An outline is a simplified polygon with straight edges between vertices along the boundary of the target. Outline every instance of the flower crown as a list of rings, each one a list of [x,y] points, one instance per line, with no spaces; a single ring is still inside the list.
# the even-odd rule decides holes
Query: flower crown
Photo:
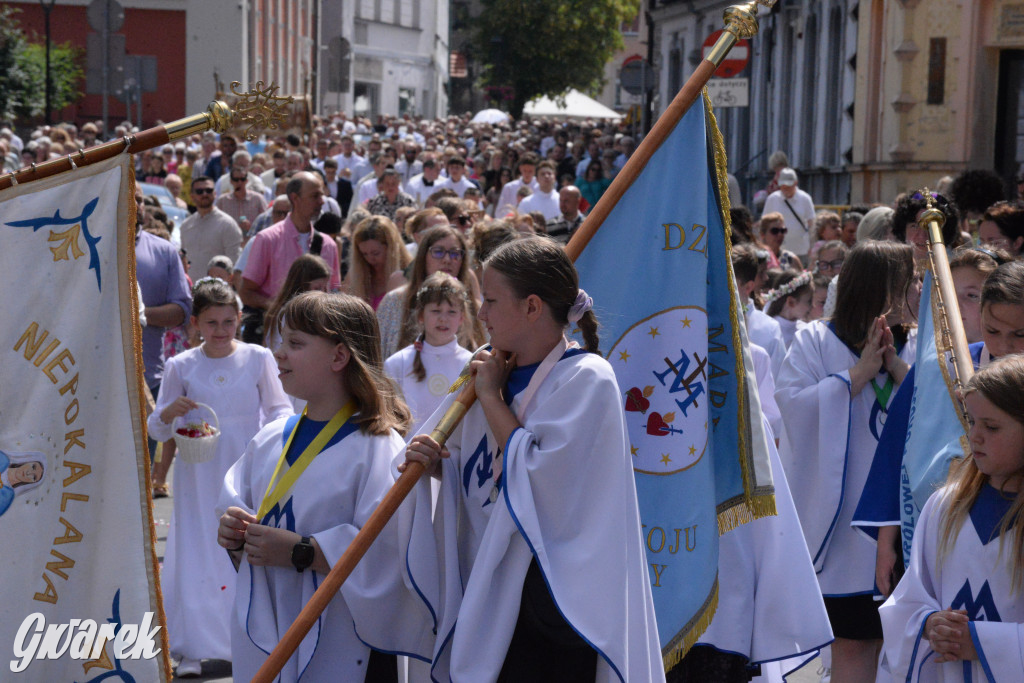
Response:
[[[786,298],[802,287],[811,283],[813,276],[812,271],[803,271],[799,276],[775,289],[769,291],[764,298],[764,306],[766,307],[771,303],[777,300]]]
[[[199,279],[193,284],[192,291],[194,293],[198,290],[200,286],[207,284],[219,283],[230,288],[230,284],[218,277],[206,276]]]

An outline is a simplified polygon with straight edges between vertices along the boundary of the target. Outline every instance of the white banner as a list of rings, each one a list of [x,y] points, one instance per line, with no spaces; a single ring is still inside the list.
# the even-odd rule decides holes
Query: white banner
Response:
[[[134,282],[134,203],[129,156],[121,157],[0,192],[0,453],[0,547],[7,548],[0,570],[0,680],[161,682],[170,678],[165,632],[158,594],[147,454],[141,416],[141,341]]]

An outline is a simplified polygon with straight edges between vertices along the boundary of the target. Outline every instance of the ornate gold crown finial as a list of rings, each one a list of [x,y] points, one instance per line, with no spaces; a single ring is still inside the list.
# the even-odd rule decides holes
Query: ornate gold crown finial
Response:
[[[287,123],[288,112],[287,107],[294,102],[294,97],[275,95],[279,88],[274,82],[265,86],[264,81],[258,81],[252,89],[247,92],[239,92],[240,82],[234,80],[230,87],[232,94],[238,98],[237,102],[234,106],[234,121],[236,125],[247,126],[243,135],[247,141],[257,138],[256,130],[279,129]]]
[[[936,222],[940,230],[944,226],[946,217],[944,213],[936,207],[933,199],[935,195],[925,186],[919,193],[924,199],[926,203],[926,207],[919,218],[919,223],[926,225],[930,222]],[[920,199],[916,195],[913,199]],[[929,232],[930,239],[932,236],[930,230]]]

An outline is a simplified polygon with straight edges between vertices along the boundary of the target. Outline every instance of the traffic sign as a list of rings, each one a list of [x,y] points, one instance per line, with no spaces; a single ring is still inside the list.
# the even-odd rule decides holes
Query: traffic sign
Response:
[[[652,65],[646,60],[637,55],[633,55],[625,60],[620,70],[619,78],[621,87],[632,95],[641,95],[654,89],[656,85],[656,72]]]
[[[90,27],[96,31],[102,33],[104,29],[112,33],[117,31],[124,25],[124,9],[117,0],[92,0],[87,9],[87,19]]]
[[[749,63],[750,49],[750,42],[746,39],[740,39],[735,44],[713,75],[719,78],[731,78],[743,71]],[[718,30],[711,34],[703,43],[703,57],[706,57],[724,30]]]
[[[749,79],[745,78],[724,79],[712,78],[707,83],[707,91],[713,107],[749,107]]]

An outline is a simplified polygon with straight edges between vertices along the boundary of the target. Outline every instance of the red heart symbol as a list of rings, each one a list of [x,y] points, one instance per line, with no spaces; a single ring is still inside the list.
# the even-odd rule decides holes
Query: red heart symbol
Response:
[[[663,419],[661,414],[657,412],[652,412],[648,417],[646,429],[647,433],[651,435],[664,436],[669,433],[669,428],[667,424]]]
[[[650,405],[649,400],[643,396],[642,392],[639,388],[635,387],[626,392],[626,400],[625,411],[646,413]]]

